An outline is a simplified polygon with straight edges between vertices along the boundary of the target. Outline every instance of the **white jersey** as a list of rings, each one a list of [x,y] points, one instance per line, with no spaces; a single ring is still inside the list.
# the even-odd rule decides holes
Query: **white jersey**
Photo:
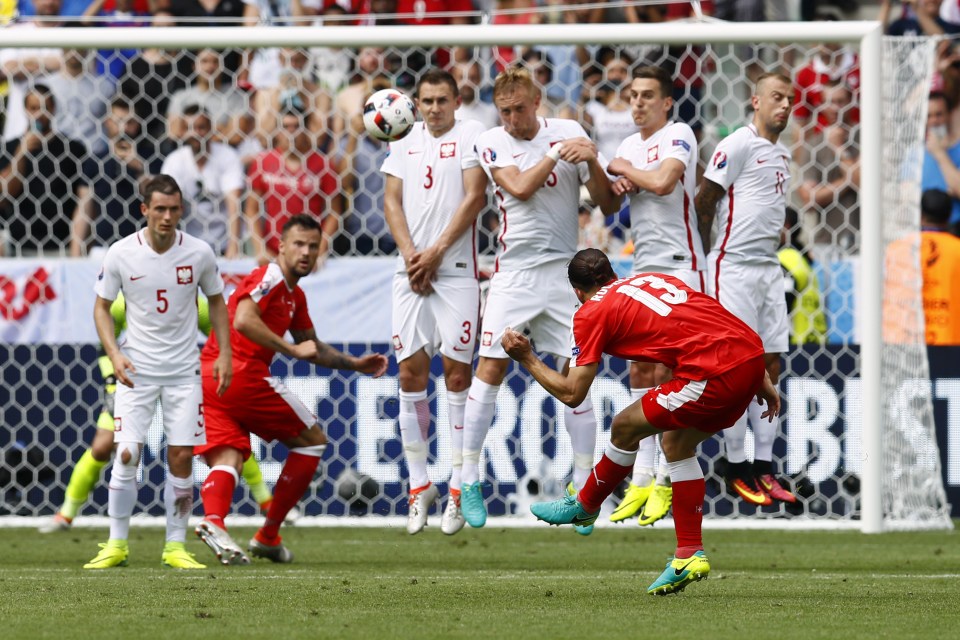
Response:
[[[226,249],[228,237],[227,231],[228,217],[225,194],[232,191],[242,191],[246,186],[246,180],[240,156],[230,146],[215,141],[209,144],[208,158],[201,172],[198,166],[192,148],[186,144],[170,154],[163,162],[161,172],[175,179],[182,192],[184,207],[183,220],[185,232],[208,242],[218,254]]]
[[[94,290],[99,297],[113,301],[122,290],[126,303],[126,333],[120,347],[136,368],[135,381],[153,385],[184,384],[198,381],[200,376],[197,337],[198,310],[197,305],[198,286],[207,297],[223,293],[224,287],[213,252],[208,244],[178,230],[173,246],[162,254],[156,253],[145,240],[143,229],[111,245],[105,256]]]
[[[703,177],[725,189],[726,193],[719,204],[712,231],[714,239],[709,258],[711,262],[725,260],[747,264],[779,264],[777,254],[780,241],[780,232],[785,220],[786,194],[789,173],[790,153],[780,142],[775,144],[760,136],[753,124],[734,132],[718,144]]]
[[[680,182],[669,195],[661,196],[642,190],[630,197],[630,221],[634,252],[633,273],[661,268],[671,269],[704,270],[706,265],[693,203],[694,197],[698,151],[697,141],[691,128],[685,123],[669,122],[645,140],[640,132],[630,136],[622,142],[616,152],[616,157],[626,159],[637,169],[644,171],[656,171],[666,159],[678,159],[685,167]]]
[[[464,198],[463,171],[479,166],[475,144],[477,137],[485,130],[480,123],[473,121],[456,121],[452,129],[437,139],[428,131],[424,123],[417,123],[409,134],[400,140],[390,144],[390,151],[381,168],[381,172],[402,179],[402,205],[406,221],[414,246],[420,250],[435,244],[449,224],[452,217]],[[454,242],[445,254],[437,274],[444,276],[468,276],[476,279],[478,273],[476,255],[476,225]],[[397,258],[397,273],[407,271],[402,257]]]
[[[496,271],[515,271],[561,259],[569,259],[576,253],[579,234],[578,211],[581,184],[589,181],[589,169],[586,162],[574,164],[559,160],[543,185],[526,201],[520,200],[495,184],[495,203],[498,208],[500,227],[499,244],[496,265]],[[477,139],[477,148],[483,168],[493,182],[493,169],[515,166],[522,172],[538,163],[555,143],[572,138],[587,137],[580,123],[565,119],[540,118],[540,127],[535,137],[530,141],[514,138],[501,127],[488,130]],[[600,163],[605,169],[607,161],[601,156]]]

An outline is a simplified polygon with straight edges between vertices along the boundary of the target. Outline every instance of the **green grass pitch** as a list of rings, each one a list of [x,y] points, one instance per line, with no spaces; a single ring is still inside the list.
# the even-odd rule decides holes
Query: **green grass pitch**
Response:
[[[954,532],[897,533],[869,536],[855,532],[707,530],[705,537],[712,575],[676,596],[649,597],[644,590],[658,575],[675,542],[671,528],[641,529],[633,525],[600,529],[583,539],[568,528],[502,529],[493,522],[485,530],[466,530],[453,537],[443,536],[435,526],[412,538],[401,529],[291,527],[283,533],[297,560],[288,566],[259,561],[248,567],[220,567],[206,547],[191,535],[187,547],[210,567],[201,571],[176,571],[159,567],[163,533],[159,528],[132,529],[130,567],[94,572],[80,569],[107,535],[105,530],[81,529],[41,537],[33,529],[0,529],[0,635],[7,640],[23,638],[163,638],[212,640],[219,638],[498,638],[557,638],[810,639],[960,637],[960,541]],[[236,540],[247,541],[252,529],[233,529]]]

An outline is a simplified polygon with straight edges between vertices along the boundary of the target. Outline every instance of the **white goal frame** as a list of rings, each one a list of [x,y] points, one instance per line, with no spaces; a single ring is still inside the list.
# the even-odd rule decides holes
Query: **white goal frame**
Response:
[[[581,45],[619,45],[650,42],[677,45],[717,43],[742,44],[785,42],[804,44],[831,42],[858,45],[860,53],[861,182],[859,192],[861,211],[882,213],[881,194],[882,131],[881,23],[874,21],[796,23],[790,22],[738,23],[677,21],[654,24],[557,25],[498,26],[480,25],[455,26],[315,27],[176,27],[160,29],[123,27],[105,29],[72,27],[40,30],[0,29],[4,47],[143,48],[147,47],[204,48],[299,46],[355,47],[369,44],[372,39],[385,46],[493,46],[505,43],[528,45],[568,44]],[[861,529],[865,534],[884,531],[882,499],[883,449],[882,436],[883,414],[881,374],[881,334],[883,271],[882,216],[864,215],[860,224],[859,297],[862,312],[860,339],[860,372],[863,387],[862,430],[864,460],[861,481]]]

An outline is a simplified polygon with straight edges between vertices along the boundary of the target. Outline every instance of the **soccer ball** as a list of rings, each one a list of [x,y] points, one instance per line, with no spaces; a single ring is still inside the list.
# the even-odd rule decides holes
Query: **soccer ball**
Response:
[[[351,514],[356,515],[362,515],[369,512],[373,504],[380,495],[380,486],[374,479],[361,473],[350,467],[346,467],[337,478],[334,484],[334,491],[341,500],[345,502]]]
[[[378,140],[390,142],[396,141],[407,135],[415,124],[417,115],[414,103],[407,95],[396,89],[384,89],[374,93],[365,103],[363,113],[363,120],[367,133]]]

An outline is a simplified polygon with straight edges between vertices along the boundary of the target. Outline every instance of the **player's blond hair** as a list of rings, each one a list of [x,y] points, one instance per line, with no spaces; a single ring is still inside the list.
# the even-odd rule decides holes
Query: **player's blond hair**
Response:
[[[768,80],[776,80],[790,86],[792,85],[792,80],[787,76],[778,72],[767,72],[760,75],[757,79],[754,91],[754,95],[759,95],[762,85]]]
[[[516,66],[512,66],[503,70],[496,78],[494,84],[493,97],[495,101],[499,95],[511,94],[521,89],[525,90],[531,97],[539,96],[539,90],[536,86],[528,70],[522,67]]]

